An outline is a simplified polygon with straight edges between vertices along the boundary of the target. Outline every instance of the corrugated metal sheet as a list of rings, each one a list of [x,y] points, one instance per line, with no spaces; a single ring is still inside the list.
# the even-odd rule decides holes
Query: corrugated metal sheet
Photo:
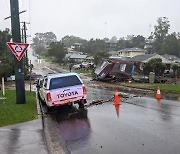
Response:
[[[116,79],[120,79],[124,80],[129,78],[133,75],[134,71],[139,70],[140,63],[136,63],[128,61],[114,60],[110,60],[104,59],[102,60],[101,60],[99,64],[98,64],[96,69],[95,72],[97,78],[99,79],[103,79],[108,77],[109,78]]]

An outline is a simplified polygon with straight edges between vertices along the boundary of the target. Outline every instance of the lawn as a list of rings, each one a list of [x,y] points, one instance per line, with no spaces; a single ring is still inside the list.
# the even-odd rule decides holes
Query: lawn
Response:
[[[37,119],[37,114],[36,99],[35,94],[34,92],[30,92],[26,91],[26,104],[16,104],[16,94],[14,90],[7,90],[6,93],[5,97],[3,96],[2,95],[2,91],[0,91],[0,126],[4,126],[14,124],[23,122],[28,121],[35,119]]]
[[[83,69],[79,70],[75,70],[75,72],[80,73],[92,75],[93,71],[92,69],[87,69],[89,70]]]
[[[180,92],[180,84],[161,84],[157,83],[153,84],[147,83],[127,83],[127,86],[134,87],[143,88],[148,89],[146,88],[151,89],[157,89],[158,85],[159,85],[161,90],[175,92]]]

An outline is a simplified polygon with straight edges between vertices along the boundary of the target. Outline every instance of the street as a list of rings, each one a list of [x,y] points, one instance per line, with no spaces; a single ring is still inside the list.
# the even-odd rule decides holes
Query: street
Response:
[[[134,98],[123,100],[119,108],[114,106],[113,102],[109,102],[99,105],[91,106],[87,108],[86,112],[78,112],[70,116],[68,114],[62,118],[61,117],[62,112],[58,112],[56,117],[58,122],[59,127],[59,131],[63,138],[64,138],[68,148],[72,153],[101,153],[105,154],[113,153],[113,154],[117,153],[127,154],[131,153],[136,154],[150,154],[154,153],[163,154],[178,154],[180,151],[180,129],[179,131],[180,123],[179,125],[180,117],[180,106],[179,102],[174,101],[162,100],[159,103],[155,98],[138,97],[134,97]],[[89,96],[88,103],[95,99],[107,99],[113,95],[113,92],[107,89],[90,87],[88,91]]]
[[[163,99],[158,101],[154,98],[140,96],[127,93],[123,93],[126,97],[120,97],[121,105],[113,106],[113,98],[115,89],[102,87],[97,84],[92,84],[88,79],[88,83],[86,80],[88,78],[83,78],[87,88],[88,97],[87,100],[88,102],[84,110],[81,110],[75,105],[71,110],[61,106],[53,115],[56,119],[58,127],[59,133],[65,141],[66,145],[71,153],[79,154],[80,153],[93,154],[131,154],[129,153],[138,154],[179,154],[180,152],[180,103],[179,101],[175,101]],[[51,70],[42,65],[43,66],[38,66],[37,72],[44,74]],[[101,103],[95,105],[91,102],[100,101]],[[122,93],[121,88],[118,92]]]

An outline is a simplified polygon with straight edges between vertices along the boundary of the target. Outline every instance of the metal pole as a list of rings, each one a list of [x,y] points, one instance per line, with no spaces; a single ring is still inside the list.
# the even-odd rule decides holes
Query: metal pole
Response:
[[[30,93],[31,91],[31,80],[32,70],[31,63],[31,59],[30,62]]]
[[[2,77],[2,84],[3,96],[5,96],[5,88],[4,77]]]
[[[21,33],[21,42],[24,42],[24,29],[22,27],[21,31],[22,35]]]
[[[23,22],[24,28],[24,43],[27,43],[27,39],[26,32],[27,28],[26,27],[26,22]],[[27,61],[27,51],[25,54],[26,59]]]
[[[27,75],[28,71],[28,64],[27,51],[26,51],[24,59],[24,63],[25,75]],[[24,38],[24,43],[27,43],[26,28],[26,22],[23,22]]]
[[[14,59],[15,73],[16,90],[16,104],[26,104],[25,93],[24,76],[23,63],[23,59],[20,60],[22,61],[18,61],[15,57]],[[20,29],[19,14],[19,4],[18,0],[10,0],[11,16],[11,24],[12,34],[13,42],[15,42],[20,43],[21,41]]]

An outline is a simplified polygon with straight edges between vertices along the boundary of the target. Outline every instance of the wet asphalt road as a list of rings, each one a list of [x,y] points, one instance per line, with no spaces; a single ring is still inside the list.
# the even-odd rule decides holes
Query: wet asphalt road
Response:
[[[66,143],[68,148],[72,153],[79,154],[83,153],[90,154],[162,154],[180,154],[180,102],[175,101],[165,100],[158,101],[154,98],[142,97],[134,97],[127,94],[131,98],[121,99],[121,105],[115,107],[112,101],[105,103],[101,105],[96,105],[88,107],[85,111],[75,111],[68,110],[63,114],[60,110],[56,116],[58,123],[59,131]],[[88,102],[92,102],[94,100],[101,100],[99,99],[108,100],[113,96],[114,92],[102,87],[94,86],[92,87],[88,87]]]
[[[83,110],[78,110],[77,106],[72,109],[62,108],[58,110],[55,115],[58,125],[59,133],[63,138],[69,150],[74,154],[180,154],[180,101],[163,100],[159,101],[153,98],[143,97],[133,97],[133,95],[127,94],[128,98],[121,98],[121,106],[113,106],[113,100],[99,105],[92,105]],[[114,90],[94,85],[90,85],[87,87],[88,95],[88,104],[95,100],[101,100],[106,101],[112,98],[114,94]],[[47,72],[47,69],[43,68],[40,72]]]

